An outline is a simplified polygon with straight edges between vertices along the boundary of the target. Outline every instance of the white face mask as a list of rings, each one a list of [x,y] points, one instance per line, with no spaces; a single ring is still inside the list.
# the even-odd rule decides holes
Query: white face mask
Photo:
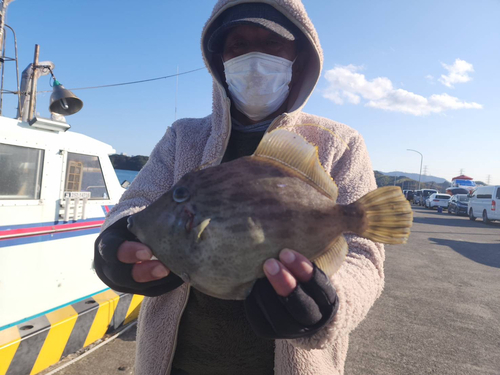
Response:
[[[258,52],[253,52],[229,60],[224,63],[225,74],[231,98],[238,110],[254,121],[262,120],[277,110],[281,106],[288,96],[289,92],[289,86],[292,76],[292,68],[293,62],[286,59]]]

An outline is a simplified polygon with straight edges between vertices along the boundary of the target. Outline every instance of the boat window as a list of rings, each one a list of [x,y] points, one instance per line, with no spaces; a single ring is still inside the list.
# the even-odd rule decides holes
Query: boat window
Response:
[[[474,181],[468,180],[455,180],[455,182],[457,185],[458,186],[476,186]]]
[[[65,187],[64,192],[91,192],[90,199],[109,199],[109,198],[98,156],[94,156],[74,153],[68,153],[66,169]]]
[[[44,155],[44,150],[32,148],[9,145],[0,143],[0,199],[40,199],[41,185]]]

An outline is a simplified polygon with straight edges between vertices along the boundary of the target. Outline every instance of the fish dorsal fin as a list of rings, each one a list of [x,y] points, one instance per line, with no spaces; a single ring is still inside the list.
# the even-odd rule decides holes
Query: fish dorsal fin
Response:
[[[254,155],[276,161],[298,172],[310,181],[335,201],[338,195],[338,189],[335,183],[328,173],[324,169],[319,160],[317,147],[308,142],[301,136],[284,129],[278,129],[265,134]]]
[[[343,235],[339,235],[327,248],[327,251],[316,259],[313,259],[314,263],[328,276],[331,277],[335,273],[336,273],[342,264],[348,252],[348,245]]]

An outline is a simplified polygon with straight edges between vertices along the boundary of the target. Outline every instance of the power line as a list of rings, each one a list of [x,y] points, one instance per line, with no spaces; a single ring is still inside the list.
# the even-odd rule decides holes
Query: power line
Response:
[[[188,71],[170,75],[159,77],[149,79],[134,81],[120,83],[104,85],[76,88],[69,88],[68,90],[74,91],[77,90],[82,90],[95,89],[113,87],[127,85],[135,84],[154,81],[164,79],[170,78],[191,73],[205,69],[207,69],[204,67]],[[37,93],[43,93],[52,92],[52,90],[47,90],[43,91],[37,91]],[[8,92],[10,93],[17,94],[17,92]]]
[[[119,86],[135,84],[154,81],[164,79],[170,78],[191,73],[205,69],[207,68],[203,67],[202,68],[198,68],[193,70],[188,71],[160,77],[148,79],[136,81],[127,82],[114,84],[103,85],[79,88],[71,88],[68,90],[81,90],[92,89],[103,88]],[[52,92],[51,90],[49,91],[38,91],[38,93],[47,92]]]

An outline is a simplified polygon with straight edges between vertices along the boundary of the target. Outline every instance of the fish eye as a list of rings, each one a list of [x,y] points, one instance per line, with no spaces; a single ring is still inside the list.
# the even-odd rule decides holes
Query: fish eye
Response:
[[[190,196],[189,193],[188,189],[185,187],[177,187],[173,192],[173,200],[176,202],[180,203],[188,200]]]

